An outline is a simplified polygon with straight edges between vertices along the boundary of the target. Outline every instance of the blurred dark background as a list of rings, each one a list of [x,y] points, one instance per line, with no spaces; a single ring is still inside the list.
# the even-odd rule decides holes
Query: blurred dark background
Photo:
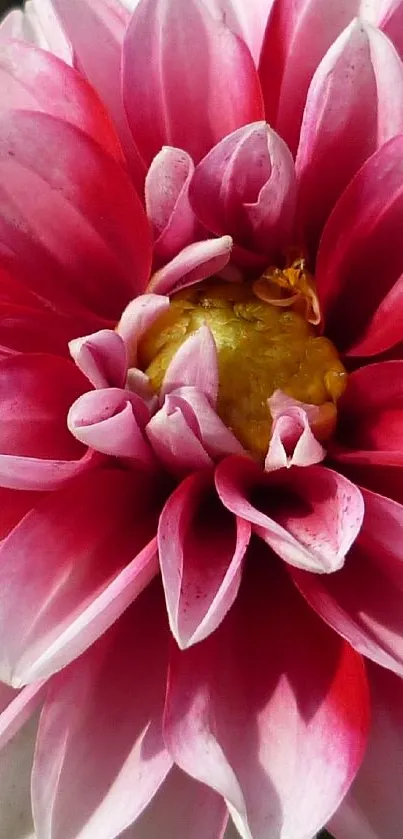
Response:
[[[0,16],[1,16],[9,9],[19,5],[23,4],[18,1],[20,0],[0,0]]]

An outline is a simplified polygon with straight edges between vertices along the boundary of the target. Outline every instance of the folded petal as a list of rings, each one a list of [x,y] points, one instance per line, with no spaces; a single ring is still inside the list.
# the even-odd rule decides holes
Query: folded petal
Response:
[[[148,286],[149,291],[164,295],[173,293],[203,280],[221,271],[227,264],[230,258],[233,243],[230,236],[225,235],[220,238],[201,241],[187,246],[170,262],[153,275]]]
[[[0,248],[5,264],[36,293],[64,310],[72,306],[85,308],[111,319],[117,318],[128,301],[144,287],[149,273],[151,258],[151,237],[145,213],[124,169],[92,140],[73,125],[48,114],[9,110],[0,117]]]
[[[250,460],[233,457],[223,461],[216,469],[216,485],[218,493],[225,506],[236,515],[251,522],[256,533],[283,559],[291,565],[318,573],[330,573],[339,569],[343,564],[347,553],[356,538],[361,526],[364,513],[362,495],[355,485],[339,474],[323,467],[312,466],[301,469],[282,470],[266,473]]]
[[[100,641],[68,669],[53,680],[40,722],[33,774],[33,806],[37,834],[47,839],[113,839],[134,821],[151,799],[164,779],[172,763],[163,743],[161,725],[166,679],[169,632],[165,622],[163,601],[158,584],[145,591]]]
[[[326,326],[326,334],[334,340],[340,350],[348,350],[360,340],[380,304],[403,273],[403,257],[401,249],[396,247],[396,238],[401,227],[403,204],[402,176],[403,170],[403,137],[399,136],[386,143],[365,163],[339,199],[324,229],[317,258],[316,280]],[[390,347],[396,339],[396,332],[392,329]],[[401,316],[397,307],[396,316]]]
[[[389,499],[366,490],[362,489],[365,506],[365,515],[362,530],[351,550],[343,570],[326,578],[308,574],[292,569],[293,578],[312,607],[338,632],[363,654],[383,666],[403,675],[403,619],[401,605],[403,582],[403,506]]]
[[[317,424],[321,410],[315,406],[304,405],[289,398],[277,390],[268,401],[268,405],[273,421],[270,441],[268,451],[265,460],[265,471],[271,471],[282,468],[289,468],[293,466],[308,466],[319,462],[324,459],[326,452],[314,435],[311,429],[310,408]],[[314,412],[316,407],[316,417]]]
[[[219,383],[217,349],[211,330],[206,323],[195,332],[187,338],[175,354],[166,371],[161,390],[161,397],[180,387],[187,386],[194,387],[208,398],[212,406],[216,406]]]
[[[182,649],[204,639],[218,627],[237,596],[241,578],[242,562],[249,542],[251,529],[249,523],[232,517],[217,498],[210,473],[199,472],[187,478],[170,497],[160,517],[158,536],[160,564],[171,630]]]
[[[120,144],[108,114],[95,92],[82,75],[50,53],[23,42],[10,41],[2,46],[0,54],[0,79],[1,101],[0,107],[2,111],[10,108],[44,112],[60,118],[78,127],[95,140],[113,157],[121,162],[123,156]]]
[[[281,138],[263,121],[239,129],[224,138],[197,166],[190,185],[190,198],[194,211],[204,226],[218,235],[229,233],[233,238],[236,245],[251,251],[265,254],[267,259],[275,258],[289,242],[294,218],[296,192],[294,166],[290,152]]]
[[[105,469],[81,476],[59,492],[49,494],[25,517],[0,545],[0,589],[8,594],[0,602],[1,654],[1,673],[3,680],[17,685],[45,678],[81,653],[109,627],[156,573],[155,546],[152,538],[156,530],[156,512],[145,477],[118,469]]]
[[[104,329],[93,334],[75,339],[69,345],[70,353],[77,366],[84,374],[95,388],[114,387],[123,387],[126,378],[127,364],[126,347],[121,337],[116,331]]]
[[[259,82],[252,58],[246,45],[232,33],[222,20],[215,19],[201,0],[141,0],[134,10],[125,39],[123,53],[123,94],[128,119],[135,143],[147,165],[165,144],[186,150],[197,163],[216,142],[239,126],[262,118],[263,112]]]
[[[368,157],[388,140],[403,131],[403,65],[392,44],[382,33],[357,18],[339,37],[326,54],[316,70],[308,91],[296,161],[296,168],[299,192],[299,223],[306,245],[315,252],[324,224],[339,196]]]
[[[255,556],[247,570],[237,600],[222,625],[203,643],[183,652],[173,648],[165,718],[165,739],[176,763],[189,774],[217,791],[224,797],[241,835],[253,839],[299,839],[315,835],[334,811],[345,794],[362,760],[368,724],[368,697],[363,665],[360,657],[344,642],[334,634],[308,609],[275,559],[262,548],[264,555]]]

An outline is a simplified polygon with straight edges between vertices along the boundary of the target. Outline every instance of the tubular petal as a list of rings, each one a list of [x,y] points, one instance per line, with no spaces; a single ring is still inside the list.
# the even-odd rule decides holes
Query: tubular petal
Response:
[[[233,513],[252,523],[253,529],[283,560],[295,567],[321,574],[334,572],[344,565],[345,556],[359,533],[364,513],[363,501],[360,491],[344,477],[324,467],[311,466],[303,469],[281,470],[264,474],[257,465],[246,459],[232,457],[223,461],[216,469],[216,485],[218,493],[225,506]]]
[[[174,492],[166,504],[160,518],[158,536],[160,563],[171,630],[181,650],[204,639],[217,628],[236,598],[241,580],[242,562],[249,542],[251,529],[249,523],[232,517],[222,506],[215,495],[210,473],[199,472],[187,478]]]
[[[270,443],[265,461],[265,470],[269,472],[281,468],[289,468],[293,466],[307,466],[315,464],[324,459],[326,453],[312,432],[310,418],[307,408],[313,408],[317,406],[306,406],[291,399],[277,390],[268,401],[268,405],[273,421]]]
[[[33,774],[33,807],[37,833],[44,839],[114,839],[137,818],[162,783],[172,764],[162,739],[161,723],[167,667],[168,633],[164,618],[164,606],[156,585],[144,592],[102,639],[74,664],[53,680],[40,722]]]
[[[77,366],[95,388],[114,387],[123,387],[126,379],[127,363],[126,347],[121,337],[115,331],[106,329],[71,341],[69,345],[70,353]]]
[[[156,530],[156,516],[144,478],[125,471],[106,469],[81,476],[63,489],[44,498],[20,523],[1,544],[0,589],[8,594],[0,602],[1,654],[1,675],[4,680],[18,685],[46,677],[71,661],[99,637],[155,575],[155,545],[152,538]]]
[[[229,261],[232,249],[232,238],[226,235],[220,238],[206,240],[188,245],[169,263],[154,274],[149,282],[148,291],[160,294],[172,294],[181,289],[194,284],[222,271]]]
[[[226,26],[211,15],[202,0],[140,0],[134,11],[126,35],[123,50],[123,94],[128,119],[135,142],[145,162],[149,164],[164,144],[185,149],[197,163],[222,137],[242,125],[263,117],[263,111],[259,81],[249,50]]]
[[[173,647],[165,717],[165,737],[169,750],[181,768],[223,796],[243,836],[251,839],[304,839],[315,834],[334,811],[345,794],[362,760],[368,723],[368,698],[363,665],[359,656],[323,624],[305,605],[272,555],[257,556],[247,571],[237,600],[223,623],[208,640],[181,653]]]
[[[166,371],[163,381],[161,392],[161,397],[179,387],[188,386],[196,388],[207,397],[212,406],[216,405],[219,381],[218,376],[218,363],[216,346],[210,327],[206,324],[187,338],[175,354]]]
[[[326,54],[314,74],[307,97],[296,161],[296,168],[299,191],[299,223],[306,244],[314,254],[325,222],[339,196],[366,159],[388,140],[403,131],[403,65],[392,44],[382,33],[357,18],[339,37]],[[337,156],[337,165],[333,164]]]

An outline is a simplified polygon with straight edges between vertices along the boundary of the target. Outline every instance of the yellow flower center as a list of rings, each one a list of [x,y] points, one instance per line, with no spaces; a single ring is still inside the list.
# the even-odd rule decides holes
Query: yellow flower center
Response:
[[[236,285],[213,280],[188,288],[172,297],[169,309],[158,317],[141,341],[139,348],[139,361],[156,392],[160,390],[166,370],[175,353],[188,337],[206,323],[210,327],[217,348],[219,375],[218,414],[246,449],[262,457],[266,454],[270,438],[272,420],[267,403],[268,398],[278,389],[299,401],[323,407],[322,420],[314,431],[322,441],[330,436],[334,427],[336,415],[335,403],[345,389],[347,374],[332,343],[326,338],[318,335],[312,323],[317,321],[318,310],[314,288],[303,270],[298,283],[294,273],[287,289],[287,272],[272,268],[252,286],[245,284]]]

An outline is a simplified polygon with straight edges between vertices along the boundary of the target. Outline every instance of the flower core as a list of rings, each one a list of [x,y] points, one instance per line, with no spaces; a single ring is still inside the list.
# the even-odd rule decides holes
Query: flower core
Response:
[[[176,293],[171,299],[169,309],[158,317],[142,339],[139,348],[139,361],[148,376],[155,391],[159,392],[167,369],[175,353],[188,337],[206,323],[210,329],[217,348],[219,383],[217,413],[247,450],[264,458],[269,443],[272,421],[267,400],[277,389],[299,401],[315,405],[328,405],[335,415],[334,405],[345,389],[347,375],[334,346],[326,337],[320,336],[304,316],[290,306],[285,307],[263,301],[249,284],[232,284],[211,280]]]

